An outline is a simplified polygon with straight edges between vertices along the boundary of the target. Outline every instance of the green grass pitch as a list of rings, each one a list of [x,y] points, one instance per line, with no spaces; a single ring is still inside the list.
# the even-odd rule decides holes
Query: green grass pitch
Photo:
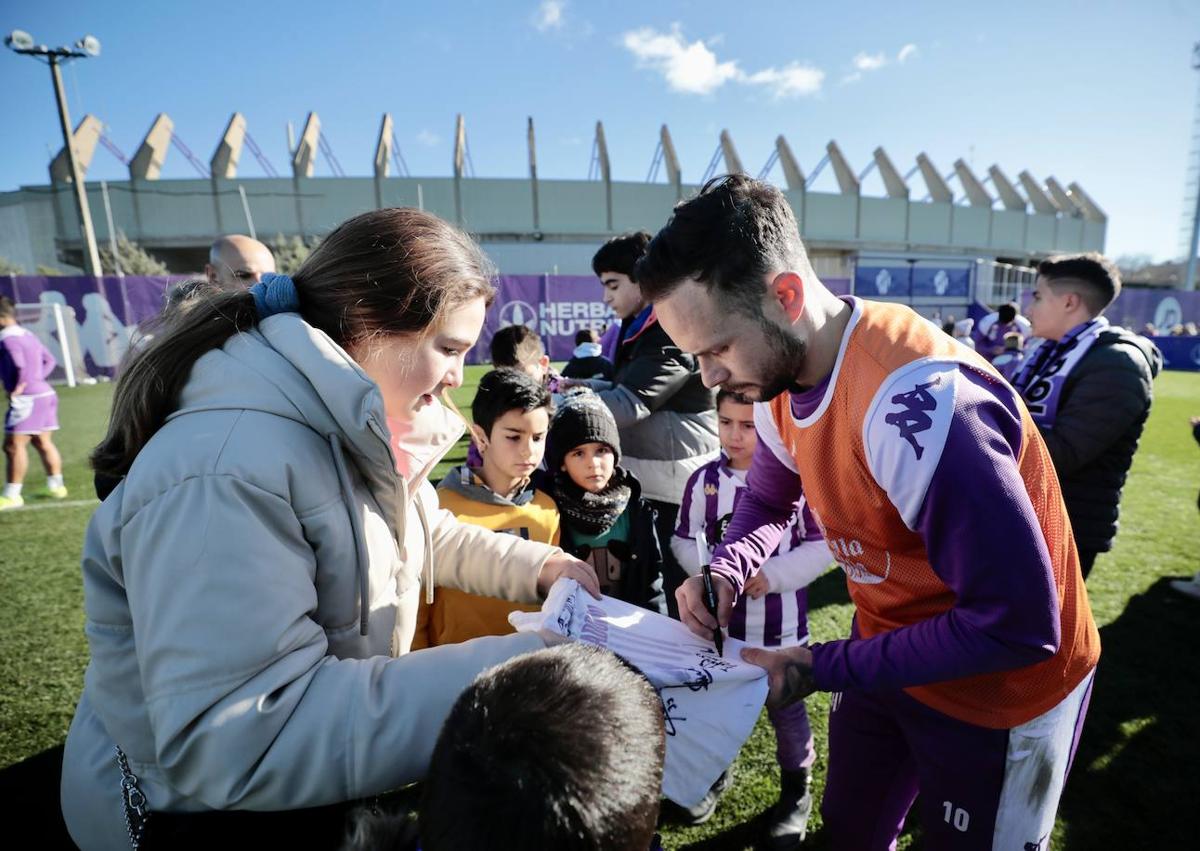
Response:
[[[1114,552],[1100,556],[1088,587],[1104,648],[1087,723],[1053,837],[1057,849],[1192,847],[1195,838],[1191,808],[1200,790],[1200,604],[1174,595],[1166,586],[1168,578],[1186,576],[1200,569],[1200,518],[1195,501],[1200,482],[1200,451],[1191,438],[1187,417],[1200,414],[1200,374],[1165,373],[1156,380],[1154,408],[1124,494],[1121,530]],[[86,455],[103,435],[113,386],[101,384],[60,390],[62,431],[58,435],[71,495],[66,506],[30,499],[26,508],[0,515],[0,767],[8,766],[64,741],[88,657],[84,634],[79,559],[84,528],[94,507]],[[749,848],[779,788],[773,734],[763,716],[735,765],[736,785],[724,797],[713,820],[695,829],[668,829],[663,837],[668,848]],[[814,584],[810,594],[810,627],[814,642],[847,634],[851,610],[841,575],[832,571]],[[818,694],[808,701],[818,748],[814,788],[819,797],[825,772],[827,696]],[[466,385],[453,395],[465,413],[483,368],[469,368]],[[900,847],[921,848],[919,823],[913,814]],[[33,456],[26,491],[40,489],[43,476]],[[436,474],[465,459],[465,442],[452,451]],[[824,847],[816,812],[808,847]]]

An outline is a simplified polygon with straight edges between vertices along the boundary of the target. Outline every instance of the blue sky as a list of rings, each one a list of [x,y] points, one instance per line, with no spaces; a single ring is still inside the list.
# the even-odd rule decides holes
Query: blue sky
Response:
[[[723,128],[729,128],[748,170],[757,173],[783,132],[806,172],[817,164],[829,139],[836,139],[856,171],[865,167],[875,146],[883,145],[903,172],[923,149],[945,174],[960,155],[981,175],[996,162],[1014,179],[1020,170],[1080,183],[1109,214],[1108,252],[1177,256],[1188,149],[1200,74],[1190,69],[1192,43],[1200,38],[1200,1],[1020,0],[1005,3],[787,2],[584,2],[576,0],[417,3],[374,0],[263,2],[20,2],[0,0],[0,30],[26,29],[40,42],[63,45],[90,31],[103,41],[102,56],[68,65],[65,79],[73,121],[90,111],[107,123],[111,139],[130,156],[160,110],[171,114],[178,135],[207,163],[232,110],[244,112],[250,132],[279,171],[287,172],[286,121],[301,126],[308,110],[315,110],[341,164],[350,175],[369,175],[381,113],[391,112],[403,154],[414,175],[449,175],[455,114],[465,114],[472,160],[480,177],[524,175],[526,116],[536,121],[540,175],[585,178],[595,121],[603,119],[616,179],[645,180],[662,122],[670,126],[687,180],[701,177]],[[0,191],[45,181],[49,154],[62,146],[47,71],[31,58],[0,54],[0,113],[4,130]],[[88,178],[121,179],[128,174],[116,158],[99,149]],[[185,158],[171,151],[164,177],[195,176]],[[242,175],[261,174],[252,157],[243,154]],[[883,194],[876,176],[863,191]],[[925,195],[918,176],[913,197]],[[826,172],[817,187],[833,184]],[[331,174],[322,160],[316,174]]]

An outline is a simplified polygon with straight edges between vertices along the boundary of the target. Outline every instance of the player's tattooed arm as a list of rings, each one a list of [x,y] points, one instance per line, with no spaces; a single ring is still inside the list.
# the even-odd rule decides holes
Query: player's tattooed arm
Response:
[[[780,708],[785,707],[805,698],[816,690],[812,664],[811,653],[806,653],[807,659],[788,659],[785,663],[782,673],[778,694],[775,699],[776,706]]]
[[[744,660],[767,670],[769,684],[768,703],[771,707],[781,708],[802,700],[817,690],[812,665],[812,653],[807,647],[796,647],[773,652],[756,648],[744,648],[741,653]]]

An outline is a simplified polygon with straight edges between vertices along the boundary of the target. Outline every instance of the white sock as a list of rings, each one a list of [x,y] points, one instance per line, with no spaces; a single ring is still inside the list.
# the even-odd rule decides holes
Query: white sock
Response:
[[[3,488],[2,496],[8,498],[19,498],[21,494],[23,484],[6,483]]]
[[[48,475],[47,480],[47,486],[50,488],[60,488],[64,487],[63,475],[61,473],[57,475]]]

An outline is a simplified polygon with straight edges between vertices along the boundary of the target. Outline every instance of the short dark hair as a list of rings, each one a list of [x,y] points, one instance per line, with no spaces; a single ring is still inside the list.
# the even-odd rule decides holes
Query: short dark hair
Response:
[[[586,328],[578,331],[575,336],[575,345],[580,345],[591,342],[598,342],[600,337],[599,333],[594,328]]]
[[[1108,258],[1096,252],[1084,253],[1052,257],[1039,263],[1036,271],[1052,288],[1072,282],[1083,285],[1076,289],[1092,315],[1100,315],[1115,299],[1121,291],[1121,280],[1119,270]]]
[[[636,282],[635,266],[644,255],[651,240],[651,235],[645,231],[636,231],[613,237],[603,244],[593,257],[592,268],[597,276],[603,276],[607,271],[627,275]]]
[[[661,701],[645,677],[610,652],[587,644],[569,643],[514,658],[481,674],[457,700],[445,722],[432,756],[419,815],[421,846],[428,851],[491,847],[645,851],[652,839],[659,811],[665,743]]]
[[[497,330],[491,341],[490,350],[492,364],[496,367],[520,367],[539,360],[545,353],[542,342],[536,333],[525,324],[514,324]]]
[[[1016,303],[1010,302],[1000,306],[997,311],[997,319],[1000,324],[1007,324],[1013,322],[1018,314],[1018,307]]]
[[[738,394],[721,388],[718,391],[715,398],[715,409],[718,410],[724,401],[729,400],[741,405],[751,405],[753,404]]]
[[[552,409],[551,394],[546,387],[518,369],[512,368],[501,368],[486,373],[481,379],[472,403],[472,420],[490,437],[495,421],[511,410],[531,411],[541,408]]]
[[[15,318],[16,314],[15,302],[10,298],[6,296],[0,296],[0,318]]]
[[[763,278],[773,270],[808,266],[807,257],[791,206],[779,188],[740,174],[711,179],[697,195],[676,205],[672,217],[651,242],[644,258],[637,265],[637,278],[644,297],[651,302],[669,295],[684,278],[695,278],[726,305],[753,316],[760,315],[765,286]]]

